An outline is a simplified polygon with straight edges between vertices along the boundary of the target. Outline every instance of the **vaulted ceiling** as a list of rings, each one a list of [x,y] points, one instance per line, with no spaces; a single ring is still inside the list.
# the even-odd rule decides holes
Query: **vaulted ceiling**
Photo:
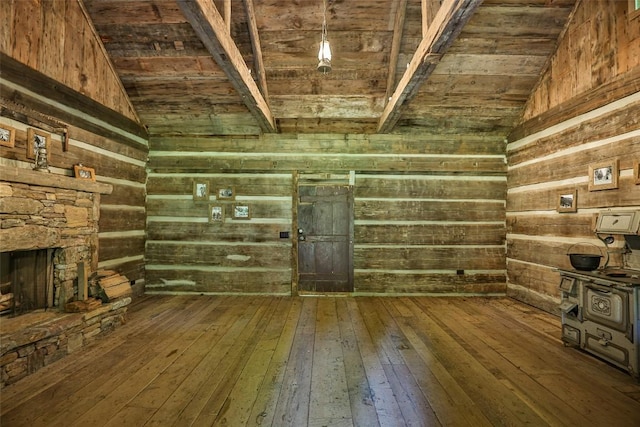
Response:
[[[556,47],[557,42],[577,0],[326,0],[328,36],[333,51],[332,72],[324,74],[316,70],[324,7],[321,0],[84,0],[87,10],[140,117],[152,135],[254,134],[264,132],[381,133],[426,130],[431,133],[506,135],[519,118],[527,100]]]

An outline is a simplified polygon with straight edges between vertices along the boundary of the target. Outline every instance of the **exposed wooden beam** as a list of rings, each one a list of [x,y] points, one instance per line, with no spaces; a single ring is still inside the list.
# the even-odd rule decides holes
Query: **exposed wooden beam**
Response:
[[[407,0],[396,0],[396,14],[394,22],[394,30],[389,61],[389,68],[387,80],[385,99],[389,99],[394,90],[397,65],[398,62],[406,13]]]
[[[232,15],[231,0],[225,0],[224,5],[224,14],[226,26],[227,26],[227,30],[228,34],[231,34],[231,23],[232,19],[231,17]]]
[[[425,37],[429,27],[433,21],[436,14],[441,4],[441,0],[422,0],[422,36]]]
[[[229,78],[234,87],[239,93],[243,101],[258,122],[263,132],[277,132],[274,116],[252,77],[250,71],[236,45],[227,32],[226,25],[220,14],[211,0],[178,0],[178,5],[193,28],[211,55]]]
[[[420,86],[435,69],[441,58],[457,37],[476,9],[482,2],[482,0],[445,0],[439,10],[417,49],[408,67],[393,94],[387,104],[379,121],[378,133],[387,133],[391,131],[399,119],[404,105],[417,94]]]
[[[257,25],[253,0],[244,0],[245,7],[247,14],[249,31],[254,59],[254,68],[256,75],[259,88],[264,98],[268,100],[268,93],[266,79],[266,74],[264,69],[262,52]]]

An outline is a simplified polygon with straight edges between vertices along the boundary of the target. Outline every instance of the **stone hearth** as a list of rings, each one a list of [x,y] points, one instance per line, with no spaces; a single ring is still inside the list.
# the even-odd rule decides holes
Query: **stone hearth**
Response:
[[[87,275],[98,270],[98,228],[101,194],[111,194],[111,185],[49,173],[0,165],[0,252],[14,252],[41,249],[51,250],[53,267],[51,298],[46,308],[13,317],[3,317],[0,326],[0,387],[10,384],[48,364],[86,345],[96,338],[126,321],[126,310],[131,298],[124,298],[104,304],[93,310],[85,313],[64,313],[65,303],[85,298],[84,288],[79,290],[78,270],[85,265]]]

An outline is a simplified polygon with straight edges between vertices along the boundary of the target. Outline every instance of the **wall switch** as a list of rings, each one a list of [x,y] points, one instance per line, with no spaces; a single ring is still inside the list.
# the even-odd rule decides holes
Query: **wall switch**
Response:
[[[282,231],[279,233],[279,237],[282,239],[286,239],[290,237],[289,232],[290,231]]]

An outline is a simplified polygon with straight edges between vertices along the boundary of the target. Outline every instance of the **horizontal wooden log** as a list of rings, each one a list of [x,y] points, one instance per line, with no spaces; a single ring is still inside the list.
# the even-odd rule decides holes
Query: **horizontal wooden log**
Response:
[[[406,201],[402,200],[381,200],[359,199],[355,198],[354,215],[355,219],[391,221],[395,220],[416,221],[500,221],[505,219],[505,204],[479,200],[473,202],[463,201],[419,200]]]
[[[466,135],[448,135],[414,134],[410,135],[396,134],[389,135],[353,134],[336,135],[323,133],[311,134],[282,133],[276,136],[271,134],[222,137],[210,136],[196,137],[192,136],[152,137],[150,141],[151,152],[160,151],[235,153],[279,153],[288,154],[299,153],[338,154],[379,154],[472,155],[504,155],[504,141],[499,137],[470,134]]]
[[[546,214],[544,215],[515,215],[507,217],[507,232],[515,234],[523,234],[535,236],[552,236],[575,237],[585,237],[589,238],[593,236],[593,214],[567,214],[561,215]]]
[[[447,177],[437,176],[407,177],[407,179],[393,179],[382,176],[358,176],[354,193],[356,198],[403,198],[468,199],[495,200],[505,200],[506,181],[499,178],[489,180],[473,179],[473,177],[460,177],[447,179]]]
[[[249,206],[250,212],[252,218],[272,218],[290,220],[292,215],[291,201],[258,201],[244,200],[239,202],[223,201],[218,201],[212,197],[210,201],[199,201],[156,199],[151,199],[147,201],[147,215],[152,216],[168,217],[172,219],[179,218],[208,218],[209,214],[208,209],[211,204],[217,204],[221,205],[226,219],[232,219],[232,210],[234,204],[240,204]]]
[[[231,244],[214,244],[210,245],[202,244],[195,245],[176,242],[162,242],[150,241],[147,245],[146,256],[147,262],[152,265],[174,265],[185,266],[189,265],[200,266],[199,265],[243,268],[252,267],[282,268],[287,269],[291,267],[291,245],[253,245]]]
[[[370,271],[355,271],[354,276],[354,282],[355,292],[360,293],[400,294],[407,293],[506,293],[505,273],[490,274],[486,273],[459,274],[403,273],[393,274],[393,273]]]
[[[550,268],[516,261],[507,260],[507,275],[509,283],[516,284],[528,290],[553,297],[560,298],[559,283],[560,285],[560,277],[559,273]]]
[[[223,171],[263,171],[322,170],[326,171],[339,170],[373,171],[390,172],[414,172],[427,171],[431,173],[456,173],[501,175],[507,170],[502,157],[477,157],[467,156],[463,157],[383,155],[357,157],[334,154],[322,155],[278,154],[266,153],[262,155],[242,156],[235,157],[231,156],[220,157],[214,153],[201,153],[196,157],[180,155],[155,155],[151,154],[149,161],[149,168],[156,172],[173,170],[182,172],[195,171],[210,171],[214,172]]]
[[[209,182],[211,199],[215,201],[216,194],[218,189],[232,187],[236,190],[236,195],[249,196],[290,196],[292,189],[292,182],[291,175],[271,174],[266,173],[260,176],[251,175],[243,176],[208,176],[204,173],[203,176],[185,175],[150,175],[147,182],[147,193],[150,195],[189,195],[193,194],[193,182]]]
[[[132,237],[99,237],[99,261],[104,262],[110,260],[118,259],[124,256],[129,257],[144,254],[145,242],[144,236],[136,236]]]
[[[507,212],[519,212],[531,210],[556,210],[558,205],[558,200],[561,194],[566,194],[571,192],[575,189],[577,192],[577,203],[578,209],[597,208],[609,208],[613,206],[622,207],[640,206],[640,192],[636,191],[637,187],[631,176],[627,177],[621,177],[618,182],[619,185],[617,191],[588,191],[588,186],[586,182],[577,185],[556,187],[551,185],[547,188],[510,192],[507,201]]]
[[[594,118],[581,121],[559,132],[537,139],[531,143],[515,149],[509,149],[509,165],[517,165],[523,162],[544,157],[556,153],[561,150],[567,150],[575,147],[579,149],[585,142],[585,135],[588,135],[588,141],[599,141],[637,130],[640,126],[640,118],[637,113],[640,108],[640,101],[619,109],[601,114]],[[622,153],[632,154],[640,149],[632,147],[638,145],[638,139],[630,138],[626,141],[621,140],[608,146],[611,155],[618,155]],[[580,164],[586,159],[577,158],[574,162]]]
[[[354,268],[362,270],[371,269],[398,270],[434,270],[451,269],[456,270],[460,269],[469,270],[503,270],[505,263],[505,252],[503,247],[466,247],[462,245],[454,247],[434,247],[424,246],[403,248],[391,247],[361,247],[356,245],[354,249]]]
[[[505,225],[501,224],[457,224],[453,223],[441,224],[395,224],[391,221],[385,224],[363,225],[356,224],[355,228],[354,237],[356,244],[373,244],[371,243],[418,245],[500,245],[504,244]]]
[[[507,250],[507,257],[516,260],[536,264],[550,268],[555,268],[572,269],[569,259],[568,253],[581,253],[598,255],[603,253],[604,249],[603,245],[598,242],[593,238],[589,239],[585,237],[584,244],[573,245],[570,241],[566,243],[551,239],[545,241],[537,240],[517,239],[508,237]],[[597,244],[601,247],[600,251],[590,244]],[[602,263],[606,262],[603,258]]]
[[[203,293],[248,293],[271,294],[289,294],[291,290],[291,272],[286,270],[279,271],[269,270],[227,270],[217,271],[213,270],[179,269],[174,270],[166,269],[157,270],[149,267],[146,272],[146,292],[152,294],[156,292]]]
[[[113,192],[108,195],[102,195],[101,200],[102,204],[111,205],[142,206],[145,204],[145,190],[143,186],[138,186],[128,185],[121,183],[113,183]]]
[[[144,210],[138,209],[121,209],[123,208],[107,209],[103,204],[100,215],[99,226],[100,232],[130,231],[139,230],[144,230],[146,223],[146,215]]]
[[[279,241],[279,232],[289,230],[290,226],[287,224],[266,224],[247,221],[220,224],[167,222],[159,221],[150,221],[147,226],[147,237],[148,241],[159,240],[184,240],[201,242],[205,241],[250,242],[268,242]]]

